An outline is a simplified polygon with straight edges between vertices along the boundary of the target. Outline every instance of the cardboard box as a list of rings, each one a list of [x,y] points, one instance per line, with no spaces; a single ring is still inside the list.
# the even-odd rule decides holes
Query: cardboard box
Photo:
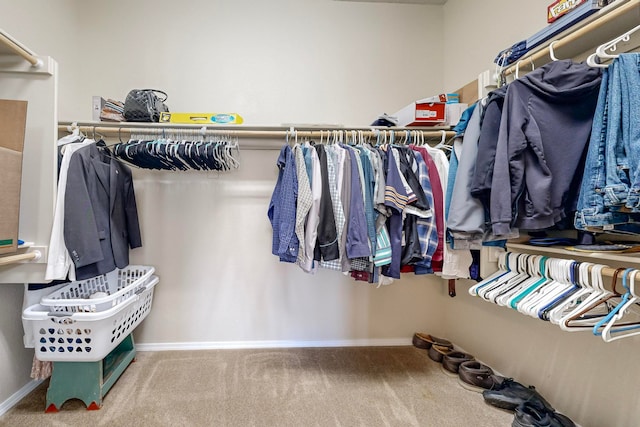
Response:
[[[17,251],[19,223],[20,201],[22,166],[22,157],[26,123],[27,101],[0,100],[0,228],[0,254],[13,253]]]
[[[557,0],[547,7],[547,22],[550,23],[554,22],[555,20],[569,12],[569,11],[587,1],[588,0]]]
[[[398,118],[398,126],[402,127],[407,126],[433,126],[443,124],[446,118],[446,102],[425,102],[421,100],[412,103],[392,115]]]

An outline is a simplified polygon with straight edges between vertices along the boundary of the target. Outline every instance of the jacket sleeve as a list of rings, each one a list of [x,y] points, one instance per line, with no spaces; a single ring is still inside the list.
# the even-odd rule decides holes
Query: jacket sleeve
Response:
[[[137,248],[142,246],[142,242],[135,195],[132,176],[129,173],[125,182],[125,204],[126,224],[128,236],[128,242],[131,249]]]
[[[518,200],[524,190],[524,182],[525,160],[524,153],[527,143],[525,132],[529,118],[526,105],[518,95],[516,87],[511,86],[507,93],[501,119],[492,182],[490,200],[490,212],[493,232],[497,236],[510,235],[517,216]],[[518,81],[511,83],[517,85]]]
[[[347,229],[347,234],[346,251],[348,258],[367,257],[371,256],[371,250],[369,246],[369,240],[364,209],[364,200],[362,194],[362,184],[359,171],[357,156],[360,156],[353,149],[349,148],[350,152],[352,192],[351,193],[349,217],[349,225]]]
[[[471,243],[479,244],[484,233],[485,221],[485,214],[484,209],[480,201],[472,197],[470,189],[473,175],[475,171],[476,161],[479,155],[478,148],[478,141],[480,133],[480,123],[481,107],[477,107],[473,112],[463,138],[462,151],[454,183],[447,222],[447,227],[451,233],[455,242],[453,248],[468,248]]]
[[[71,157],[68,171],[65,195],[64,237],[66,246],[76,267],[82,267],[105,259],[100,244],[100,237],[89,192],[88,181],[89,174],[83,158],[77,151]]]

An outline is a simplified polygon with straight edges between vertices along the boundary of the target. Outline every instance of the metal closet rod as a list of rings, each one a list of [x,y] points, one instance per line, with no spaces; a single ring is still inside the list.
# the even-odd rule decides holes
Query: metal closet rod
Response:
[[[4,44],[15,53],[30,63],[33,67],[38,67],[42,65],[42,60],[41,60],[31,52],[27,50],[19,44],[10,38],[0,31],[0,43]]]
[[[96,134],[107,137],[126,137],[132,134],[156,134],[161,135],[163,132],[213,134],[229,135],[241,138],[269,138],[273,139],[297,136],[303,138],[327,138],[334,130],[349,136],[354,132],[357,137],[360,131],[364,137],[375,137],[386,132],[388,136],[392,130],[397,138],[405,138],[410,134],[414,136],[421,135],[429,139],[447,139],[455,136],[455,132],[446,130],[424,130],[424,128],[373,128],[369,127],[357,128],[308,129],[301,130],[295,127],[287,129],[283,128],[272,130],[265,128],[246,129],[238,128],[221,127],[175,126],[166,125],[154,126],[136,126],[132,127],[128,125],[122,126],[78,125],[79,130],[87,135]],[[58,125],[59,132],[70,132],[70,125]]]
[[[632,0],[605,14],[601,17],[593,21],[581,28],[560,39],[550,42],[554,44],[553,48],[556,49],[565,46],[586,35],[588,36],[590,32],[614,20],[638,7],[640,0]],[[542,58],[549,57],[550,51],[549,44],[546,47],[528,56],[523,57],[514,64],[511,65],[503,71],[504,75],[509,75],[515,72],[518,63],[528,63],[537,61]]]

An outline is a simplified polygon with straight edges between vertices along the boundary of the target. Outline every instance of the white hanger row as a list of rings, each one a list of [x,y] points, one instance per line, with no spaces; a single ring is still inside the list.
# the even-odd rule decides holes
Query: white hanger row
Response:
[[[469,289],[470,294],[498,305],[516,310],[525,315],[549,321],[565,331],[581,331],[590,330],[606,342],[640,334],[640,296],[635,291],[635,277],[640,271],[633,269],[618,269],[614,272],[610,291],[604,287],[603,271],[607,266],[590,263],[579,263],[573,260],[549,258],[545,256],[507,252],[500,255],[498,263],[498,271]],[[624,271],[622,279],[625,294],[620,294],[616,288],[616,284],[619,274]]]

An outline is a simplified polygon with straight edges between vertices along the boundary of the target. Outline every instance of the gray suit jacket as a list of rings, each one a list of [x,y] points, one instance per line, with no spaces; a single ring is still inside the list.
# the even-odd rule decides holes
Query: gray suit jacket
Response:
[[[75,151],[70,160],[65,198],[64,235],[66,246],[75,265],[77,281],[103,274],[118,268],[125,268],[129,263],[129,248],[142,247],[133,183],[130,169],[122,163],[106,154],[94,144]]]

